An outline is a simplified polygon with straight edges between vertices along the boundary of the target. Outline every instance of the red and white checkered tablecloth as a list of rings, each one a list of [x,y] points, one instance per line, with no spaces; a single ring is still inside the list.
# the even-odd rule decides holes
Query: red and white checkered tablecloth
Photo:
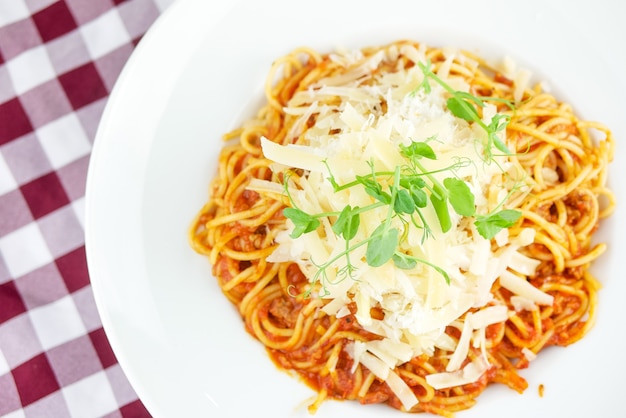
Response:
[[[109,345],[96,308],[86,265],[83,220],[86,173],[96,129],[109,94],[123,66],[139,40],[153,22],[174,0],[0,0],[0,417],[143,417],[149,415],[128,382]]]

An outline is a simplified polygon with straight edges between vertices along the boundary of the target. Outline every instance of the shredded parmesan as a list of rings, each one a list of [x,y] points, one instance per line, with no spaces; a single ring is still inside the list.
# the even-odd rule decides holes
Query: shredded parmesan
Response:
[[[516,295],[521,296],[534,302],[541,305],[553,305],[553,296],[548,294],[535,287],[525,279],[509,271],[505,271],[500,278],[500,284],[505,288],[511,291]]]
[[[426,382],[436,389],[442,389],[476,382],[488,369],[488,363],[480,356],[476,361],[468,363],[464,368],[451,372],[434,373],[426,376]]]
[[[533,242],[532,230],[510,239],[507,230],[496,237],[495,245],[478,234],[473,225],[451,210],[452,229],[441,232],[434,209],[428,205],[422,213],[432,229],[432,236],[424,240],[424,231],[412,225],[397,225],[399,230],[406,230],[407,238],[397,250],[428,261],[446,271],[450,278],[450,284],[434,269],[420,263],[408,270],[399,269],[391,261],[375,269],[365,262],[365,246],[355,249],[349,258],[354,267],[352,279],[334,280],[346,261],[340,258],[325,270],[326,305],[323,309],[327,314],[341,316],[349,314],[347,304],[354,302],[356,306],[355,318],[364,329],[379,336],[381,340],[353,343],[348,351],[356,365],[361,364],[387,383],[408,411],[418,401],[400,377],[393,372],[394,368],[418,355],[432,354],[436,347],[450,351],[451,357],[445,373],[430,374],[426,379],[436,389],[474,382],[490,367],[485,357],[470,362],[467,354],[471,345],[485,350],[485,330],[489,325],[507,321],[509,313],[507,307],[495,304],[490,290],[496,280],[514,294],[516,310],[552,303],[552,296],[530,285],[521,275],[532,275],[539,262],[519,253],[519,249]],[[328,180],[329,169],[339,184],[350,182],[358,175],[370,173],[369,160],[376,170],[389,171],[406,163],[398,148],[413,141],[428,141],[437,156],[436,160],[423,159],[423,164],[439,181],[443,181],[445,170],[459,161],[477,161],[486,133],[447,111],[445,90],[434,84],[429,95],[417,89],[424,76],[417,65],[405,70],[377,75],[374,85],[362,88],[357,81],[386,56],[378,54],[340,80],[329,80],[297,94],[284,111],[291,115],[301,115],[301,125],[310,117],[309,106],[315,106],[316,124],[305,131],[303,145],[280,145],[262,137],[261,142],[264,155],[275,163],[275,169],[292,166],[307,172],[288,188],[294,203],[308,213],[339,212],[347,205],[366,207],[373,199],[361,188],[349,188],[336,192]],[[279,245],[269,261],[295,261],[308,278],[314,277],[321,263],[332,258],[345,248],[345,241],[331,232],[329,220],[320,229],[293,239],[289,236],[293,224],[275,238]],[[466,181],[476,198],[477,213],[488,213],[495,205],[488,195],[492,183],[502,175],[502,170],[515,171],[505,155],[496,155],[493,164],[456,164],[453,175]],[[353,242],[365,240],[387,217],[387,207],[362,212],[361,225]],[[446,50],[448,60],[439,68],[438,76],[456,89],[468,89],[458,77],[451,76],[449,68],[456,51]],[[424,52],[404,45],[402,53],[410,59],[424,61]],[[451,325],[457,326],[461,332],[458,342],[446,334],[444,329]],[[340,103],[317,106],[329,95],[341,97]],[[256,181],[253,188],[276,192],[276,187]],[[334,59],[349,62],[361,57],[343,53]],[[382,308],[384,319],[372,318],[372,307]],[[527,74],[511,70],[524,87]],[[484,109],[484,117],[488,124],[496,109]],[[385,101],[387,112],[381,112],[380,103]]]
[[[536,357],[538,355],[531,350],[526,347],[523,347],[521,350],[525,357],[528,361],[533,361]]]

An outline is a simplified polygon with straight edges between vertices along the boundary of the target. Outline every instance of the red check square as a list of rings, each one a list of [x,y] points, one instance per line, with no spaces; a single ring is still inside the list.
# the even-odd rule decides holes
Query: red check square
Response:
[[[82,245],[81,247],[57,259],[55,262],[69,292],[72,293],[90,284],[86,260],[85,248]]]
[[[107,96],[108,92],[101,78],[97,69],[94,64],[91,62],[59,76],[59,79],[72,106],[76,110],[97,100]]]
[[[123,418],[150,418],[151,416],[144,406],[141,401],[137,400],[126,405],[119,409]]]
[[[60,389],[59,384],[45,354],[41,353],[13,369],[12,373],[22,404],[26,406]]]
[[[0,146],[33,130],[31,123],[25,111],[20,102],[16,97],[0,105]]]
[[[47,42],[65,34],[77,28],[77,25],[72,15],[64,1],[53,2],[52,5],[34,14],[32,17],[43,41]]]
[[[102,365],[105,369],[117,363],[116,358],[111,348],[103,328],[99,328],[89,333],[89,336],[99,358]]]
[[[70,202],[56,173],[53,172],[36,179],[24,185],[20,188],[34,218],[37,219],[49,213],[70,203]]]
[[[0,324],[1,324],[14,317],[26,312],[26,307],[15,285],[15,281],[10,281],[0,285]]]

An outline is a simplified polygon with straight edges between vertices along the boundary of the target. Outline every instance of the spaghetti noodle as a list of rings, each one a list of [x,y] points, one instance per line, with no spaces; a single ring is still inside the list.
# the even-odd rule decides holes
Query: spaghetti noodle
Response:
[[[611,215],[616,201],[607,185],[607,167],[613,156],[613,136],[602,124],[580,120],[568,104],[560,102],[539,85],[531,86],[525,73],[509,66],[497,67],[470,53],[426,46],[412,41],[397,41],[384,46],[324,55],[304,47],[276,60],[266,80],[267,103],[254,118],[226,135],[207,203],[199,212],[189,231],[192,248],[208,257],[223,293],[239,310],[248,332],[263,344],[278,367],[294,371],[319,393],[308,409],[314,413],[325,399],[356,400],[363,404],[384,403],[406,412],[428,412],[448,417],[475,404],[477,396],[491,383],[501,383],[521,393],[528,383],[518,373],[544,348],[555,345],[566,346],[582,338],[594,324],[599,284],[589,271],[590,264],[605,251],[606,245],[591,242],[600,220]],[[387,236],[393,228],[400,236],[386,259],[378,260],[386,249],[373,247],[371,236]],[[296,234],[296,216],[284,217],[288,206],[309,217]],[[337,225],[343,208],[350,208],[352,227],[341,231]],[[401,209],[399,195],[414,190],[412,207]],[[409,158],[408,148],[422,135],[421,155]],[[479,230],[480,219],[501,225],[490,234]],[[471,192],[471,205],[467,210],[453,195]],[[454,148],[441,138],[452,129],[470,139],[451,138]],[[447,196],[454,208],[434,209],[438,197]],[[398,122],[400,113],[422,117],[407,124]],[[382,145],[370,137],[385,132],[384,138],[400,138]],[[346,168],[346,162],[368,161],[360,168]],[[374,292],[390,274],[393,284]],[[422,192],[430,197],[434,207],[418,199]],[[375,222],[357,244],[358,232]],[[440,196],[436,190],[443,180],[446,189]],[[406,184],[414,180],[422,189],[412,189]],[[486,169],[483,180],[472,177]],[[502,225],[504,214],[515,216]],[[448,311],[448,320],[436,317]],[[383,234],[375,225],[386,224]]]

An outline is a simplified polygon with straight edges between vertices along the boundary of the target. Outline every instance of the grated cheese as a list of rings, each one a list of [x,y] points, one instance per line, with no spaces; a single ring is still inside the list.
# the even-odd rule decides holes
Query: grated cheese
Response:
[[[451,372],[434,373],[426,376],[427,383],[436,389],[442,389],[476,382],[488,369],[488,364],[482,357],[478,357],[476,361],[468,363],[466,366],[461,369]]]
[[[535,287],[525,279],[509,271],[505,271],[500,278],[500,284],[505,288],[517,295],[532,301],[537,304],[544,305],[553,305],[553,296],[546,293]]]
[[[524,355],[528,361],[533,361],[537,356],[537,354],[533,352],[533,351],[526,347],[523,347],[521,350]]]
[[[411,225],[396,224],[399,230],[406,230],[407,238],[398,250],[429,261],[445,270],[451,278],[449,285],[437,271],[421,263],[408,270],[401,270],[391,262],[374,269],[365,261],[365,246],[355,249],[350,258],[354,271],[351,279],[336,280],[345,260],[340,257],[322,275],[327,294],[319,295],[329,301],[322,309],[328,314],[342,316],[349,314],[347,305],[353,301],[356,306],[355,318],[364,329],[379,336],[381,340],[352,343],[347,350],[356,365],[361,364],[387,383],[408,411],[418,401],[393,368],[421,354],[433,355],[435,348],[451,351],[451,357],[445,373],[435,373],[426,377],[428,383],[437,389],[475,382],[490,367],[486,359],[485,332],[487,326],[508,320],[508,307],[495,304],[490,290],[496,279],[514,294],[516,309],[530,309],[537,304],[552,304],[551,296],[535,288],[518,274],[532,275],[539,262],[519,253],[519,249],[533,242],[535,233],[528,229],[512,239],[505,230],[492,242],[479,235],[473,225],[451,210],[452,229],[443,234],[433,208],[427,205],[422,214],[432,229],[432,237],[423,240],[424,231]],[[400,145],[427,140],[437,155],[437,160],[422,159],[424,166],[441,182],[446,175],[446,168],[459,161],[477,161],[486,137],[484,130],[455,117],[447,110],[445,90],[434,84],[429,95],[416,89],[424,78],[418,66],[395,72],[378,74],[372,86],[360,86],[358,82],[386,57],[378,53],[338,80],[330,79],[295,95],[284,111],[300,118],[297,126],[304,126],[313,110],[317,113],[315,124],[304,133],[303,145],[279,145],[262,137],[261,142],[264,155],[275,163],[274,170],[291,167],[305,170],[307,175],[288,185],[291,196],[297,206],[308,213],[339,212],[347,205],[366,206],[373,200],[362,188],[349,188],[336,192],[328,180],[329,168],[339,184],[353,181],[355,176],[372,172],[367,162],[371,160],[376,170],[393,171],[395,167],[406,163],[399,150]],[[345,240],[332,232],[330,220],[324,218],[320,229],[294,239],[289,236],[293,225],[287,220],[287,229],[276,236],[278,247],[267,261],[295,261],[308,278],[314,277],[320,265],[345,250]],[[497,155],[493,164],[457,165],[453,175],[466,181],[476,198],[477,213],[488,213],[495,204],[487,197],[492,183],[500,178],[503,169],[513,173],[515,169],[505,155]],[[363,212],[354,243],[366,239],[387,218],[387,207]],[[461,78],[450,75],[450,64],[459,55],[453,50],[446,50],[447,61],[440,67],[438,76],[455,89],[467,91],[468,87]],[[349,66],[364,58],[357,52],[337,53],[334,59]],[[400,52],[414,61],[425,61],[424,51],[404,45]],[[444,329],[452,324],[462,330],[458,342],[446,334]],[[483,350],[483,357],[471,361],[467,358],[470,345]],[[487,124],[495,114],[495,108],[486,106],[483,116]],[[382,320],[371,317],[372,307],[380,307],[385,314]],[[275,187],[256,181],[253,188],[276,192]],[[511,70],[525,87],[528,73]],[[329,96],[341,97],[341,102],[319,106]],[[380,102],[386,103],[387,112],[381,112]],[[498,192],[503,199],[507,192],[502,187]]]

